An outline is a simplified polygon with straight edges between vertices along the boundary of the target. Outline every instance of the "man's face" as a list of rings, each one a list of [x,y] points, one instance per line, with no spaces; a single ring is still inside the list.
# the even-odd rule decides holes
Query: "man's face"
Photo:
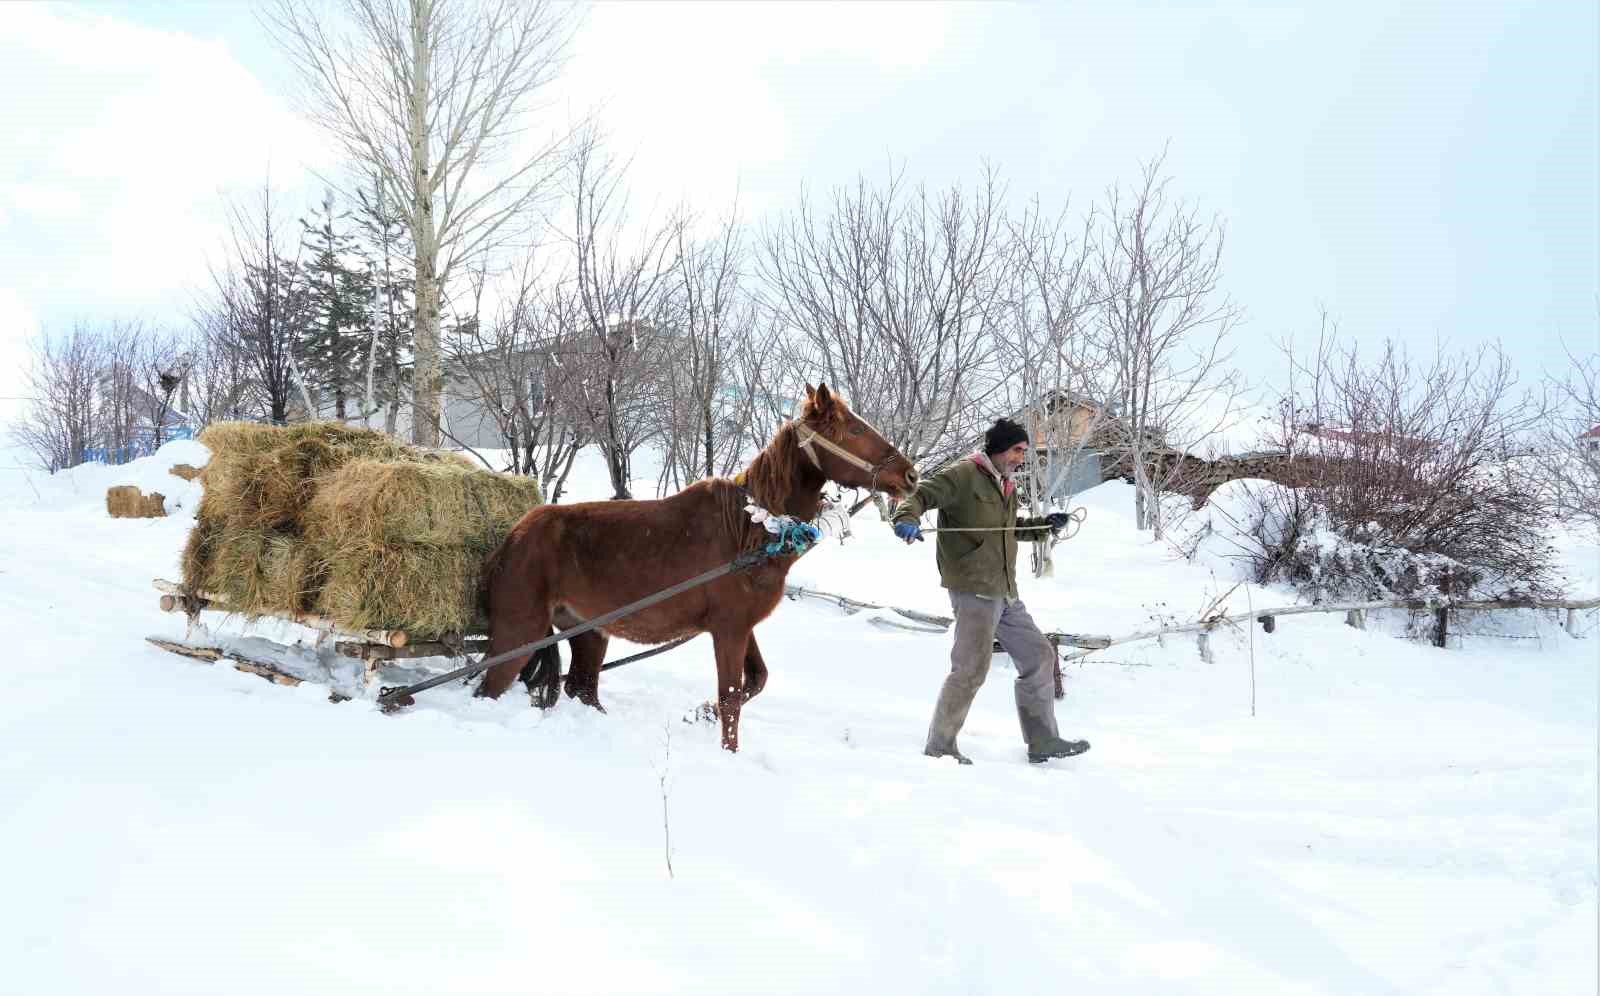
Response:
[[[997,470],[1003,475],[1009,475],[1026,461],[1029,450],[1029,443],[1024,441],[1018,443],[994,457],[993,462]]]

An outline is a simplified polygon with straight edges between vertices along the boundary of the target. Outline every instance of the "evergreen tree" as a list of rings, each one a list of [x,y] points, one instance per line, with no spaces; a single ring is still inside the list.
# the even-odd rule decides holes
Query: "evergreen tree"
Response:
[[[349,231],[349,212],[336,212],[331,192],[325,196],[314,219],[303,221],[305,240],[313,255],[306,274],[313,319],[297,350],[304,375],[312,389],[333,403],[336,418],[346,420],[352,399],[358,408],[364,385],[366,346],[370,340],[369,303],[371,292],[365,268],[357,253],[355,236]]]
[[[361,249],[369,291],[367,317],[370,338],[368,348],[376,347],[373,356],[363,355],[363,380],[370,373],[376,402],[387,407],[385,430],[393,434],[400,404],[405,398],[404,386],[410,371],[414,338],[414,279],[411,268],[413,256],[404,219],[387,201],[382,186],[375,182],[372,191],[358,191],[354,222],[361,239]],[[364,368],[370,360],[371,371]]]

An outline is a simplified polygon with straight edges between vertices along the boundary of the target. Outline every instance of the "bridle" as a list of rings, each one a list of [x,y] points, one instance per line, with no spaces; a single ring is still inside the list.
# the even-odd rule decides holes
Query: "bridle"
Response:
[[[870,479],[869,490],[878,491],[877,481],[879,476],[900,455],[891,448],[890,454],[875,464],[869,463],[808,426],[804,422],[796,420],[795,424],[799,441],[799,447],[819,471],[823,468],[814,447],[819,446],[854,467],[868,474]]]

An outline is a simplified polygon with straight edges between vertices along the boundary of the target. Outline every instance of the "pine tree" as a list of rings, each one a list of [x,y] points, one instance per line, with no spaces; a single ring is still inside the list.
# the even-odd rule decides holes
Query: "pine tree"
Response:
[[[367,343],[370,337],[368,317],[369,285],[356,253],[354,236],[348,231],[349,212],[336,213],[332,193],[326,194],[314,219],[303,222],[306,242],[315,255],[307,268],[307,281],[314,318],[297,351],[305,378],[315,391],[333,402],[335,417],[342,421],[347,418],[350,401],[361,397]]]
[[[385,430],[394,435],[400,402],[404,399],[404,384],[410,370],[414,340],[414,280],[411,269],[412,250],[409,244],[405,222],[387,201],[381,184],[374,183],[372,192],[358,191],[354,221],[361,238],[366,280],[370,290],[367,321],[371,337],[367,348],[376,350],[371,356],[363,354],[364,378],[370,375],[375,403],[387,406]]]

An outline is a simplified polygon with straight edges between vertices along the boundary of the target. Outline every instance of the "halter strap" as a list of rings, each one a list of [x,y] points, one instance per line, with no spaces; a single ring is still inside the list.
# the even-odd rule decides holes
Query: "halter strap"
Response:
[[[813,446],[820,446],[839,458],[874,477],[882,470],[883,462],[877,465],[871,464],[840,446],[821,434],[811,429],[802,422],[796,421],[796,429],[800,439],[799,446],[815,466],[820,470],[821,464]]]

